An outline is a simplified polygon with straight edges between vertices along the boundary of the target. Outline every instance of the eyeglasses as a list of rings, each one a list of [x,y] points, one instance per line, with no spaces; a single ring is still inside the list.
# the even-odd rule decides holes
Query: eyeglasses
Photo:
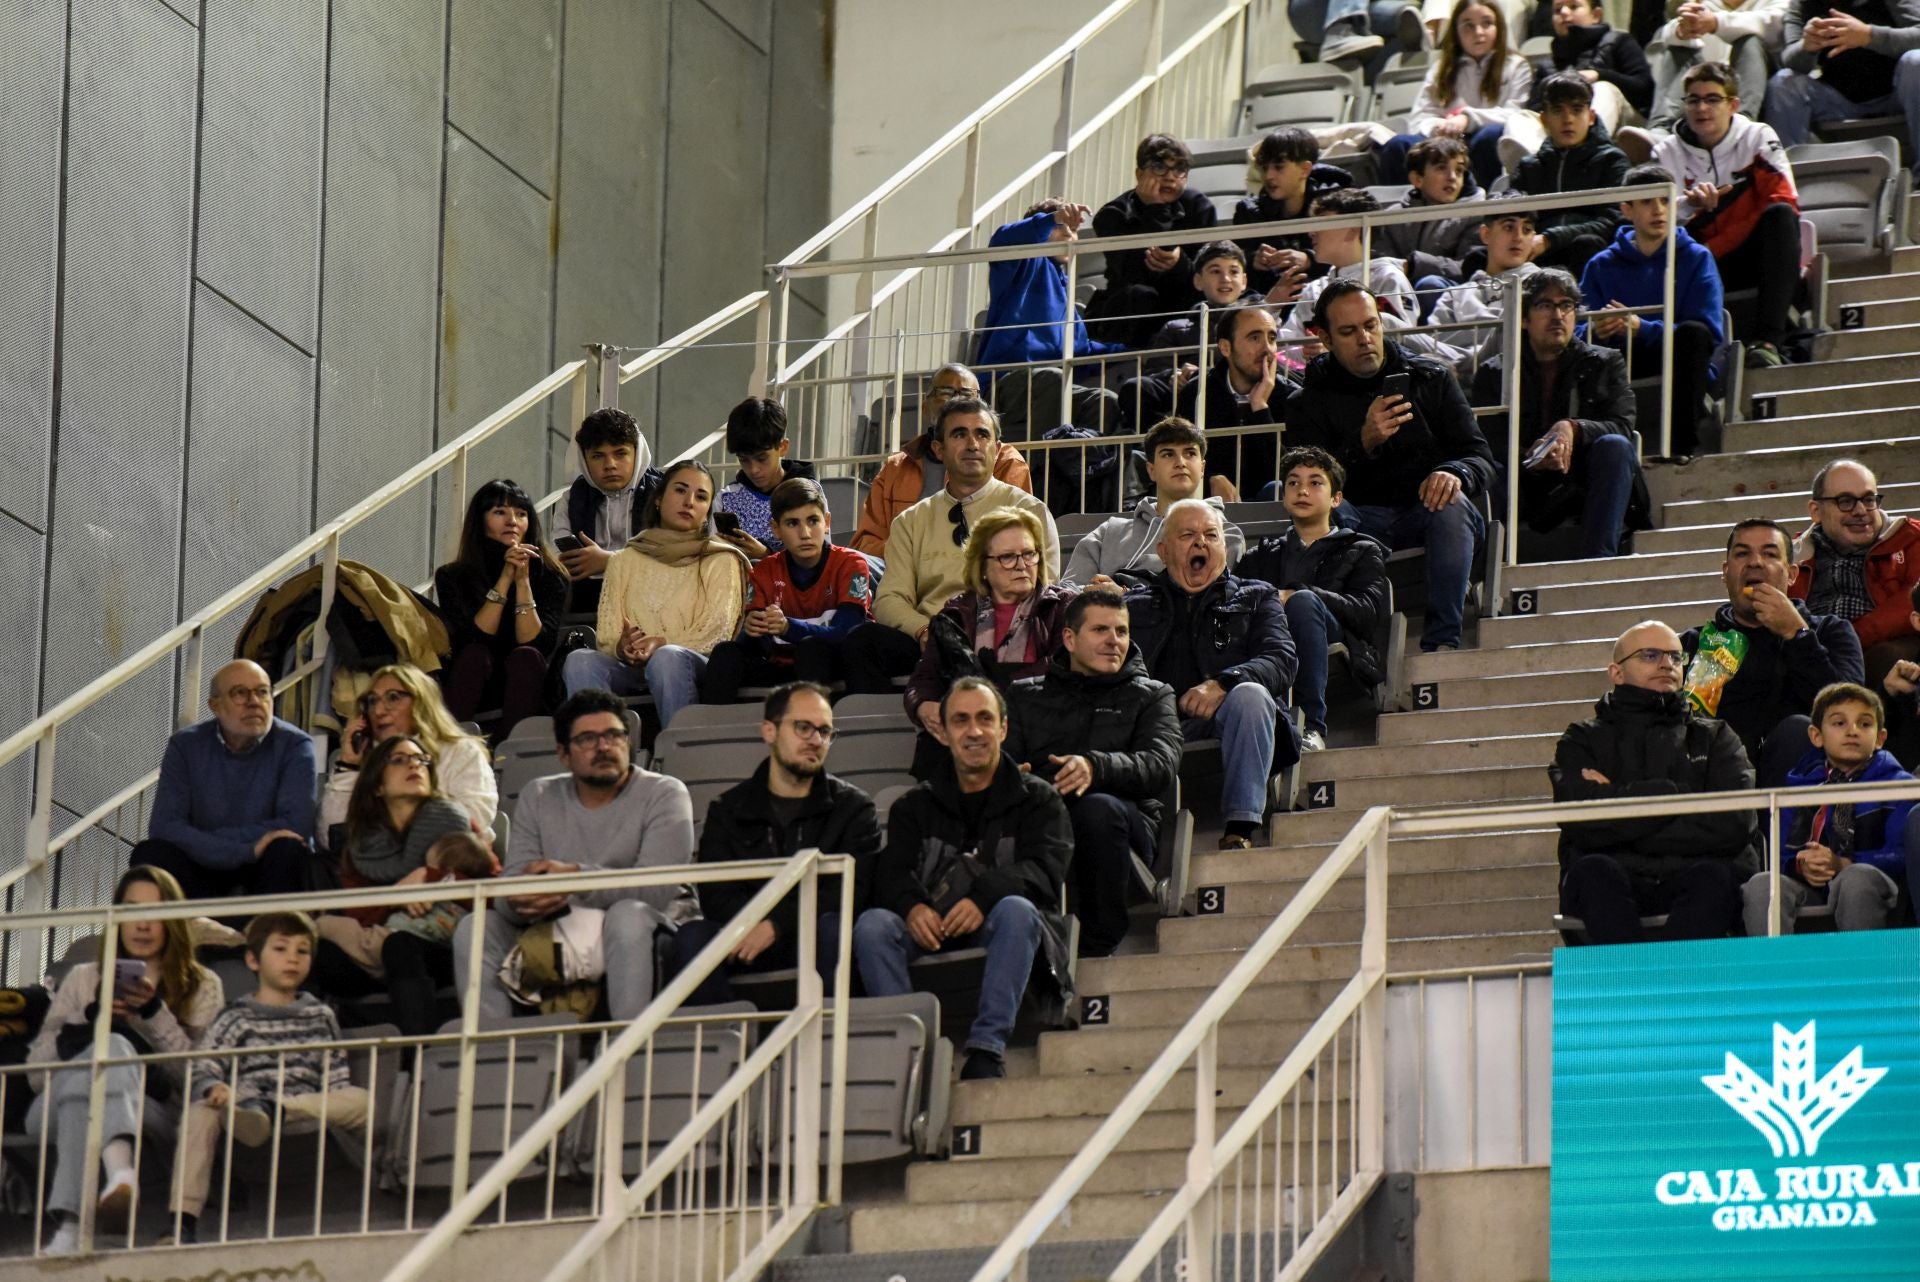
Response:
[[[409,768],[417,766],[431,770],[434,764],[434,759],[431,755],[397,752],[388,758],[388,765],[403,768]]]
[[[1725,105],[1729,100],[1728,96],[1718,95],[1704,95],[1702,96],[1688,96],[1683,99],[1684,105],[1688,108],[1703,108],[1716,109]]]
[[[1147,172],[1157,177],[1179,176],[1184,177],[1190,173],[1190,166],[1184,163],[1175,162],[1155,161],[1143,166]]]
[[[1578,310],[1578,303],[1570,300],[1541,298],[1530,304],[1530,308],[1536,312],[1550,312],[1563,315],[1575,315]]]
[[[787,723],[797,737],[804,739],[818,738],[825,743],[831,743],[835,735],[834,728],[830,725],[821,725],[802,720],[794,720]]]
[[[247,702],[272,703],[272,690],[270,686],[260,686],[258,687],[232,687],[225,692],[224,697],[235,702]]]
[[[1834,504],[1842,513],[1851,513],[1863,506],[1870,511],[1877,510],[1882,506],[1884,495],[1879,492],[1869,492],[1861,495],[1846,494],[1818,497],[1816,501]]]
[[[364,696],[366,701],[370,705],[379,704],[391,708],[402,704],[411,702],[414,697],[412,693],[403,689],[380,692],[370,692]]]
[[[935,401],[943,401],[962,394],[971,394],[970,389],[960,387],[935,385],[924,394],[924,399],[930,402]]]
[[[1037,564],[1041,555],[1031,548],[1023,551],[1001,554],[994,554],[986,558],[996,563],[1003,569],[1009,571],[1024,567],[1031,567]]]
[[[956,503],[948,509],[947,519],[953,525],[952,538],[954,546],[963,548],[970,532],[966,522],[964,510],[960,504]]]
[[[600,745],[611,746],[625,742],[628,738],[628,730],[622,727],[598,732],[582,732],[572,735],[568,741],[572,748],[583,751]]]
[[[1636,660],[1651,665],[1669,663],[1677,667],[1684,663],[1684,652],[1679,650],[1669,650],[1660,648],[1648,647],[1631,651],[1616,662],[1624,663],[1630,660]]]

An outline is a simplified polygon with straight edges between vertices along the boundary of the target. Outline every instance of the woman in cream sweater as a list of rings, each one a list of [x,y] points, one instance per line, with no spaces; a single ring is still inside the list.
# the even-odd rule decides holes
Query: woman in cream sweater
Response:
[[[741,621],[750,564],[742,552],[712,533],[709,518],[717,488],[708,467],[694,460],[684,460],[669,467],[645,529],[607,563],[598,617],[598,650],[575,650],[566,660],[563,677],[569,695],[588,688],[602,688],[623,696],[651,690],[663,729],[681,707],[698,700],[698,683],[714,646],[735,636]]]

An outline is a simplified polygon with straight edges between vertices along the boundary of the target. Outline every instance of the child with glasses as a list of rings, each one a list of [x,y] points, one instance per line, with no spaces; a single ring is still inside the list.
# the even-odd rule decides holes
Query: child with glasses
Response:
[[[1199,298],[1192,282],[1198,243],[1110,251],[1105,254],[1106,283],[1086,308],[1094,339],[1135,348],[1144,347],[1166,319],[1192,307]],[[1093,217],[1093,232],[1100,237],[1203,231],[1217,225],[1218,215],[1211,197],[1187,187],[1193,157],[1184,143],[1167,135],[1154,133],[1141,141],[1136,150],[1135,187],[1108,201]]]

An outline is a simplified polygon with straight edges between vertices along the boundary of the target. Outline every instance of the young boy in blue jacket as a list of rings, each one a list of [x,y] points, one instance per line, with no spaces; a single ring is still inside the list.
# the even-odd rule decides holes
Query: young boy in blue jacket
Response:
[[[1712,255],[1674,223],[1670,201],[1662,197],[1623,201],[1620,208],[1628,223],[1615,233],[1613,243],[1589,260],[1580,281],[1586,309],[1594,313],[1606,308],[1658,306],[1663,302],[1668,236],[1675,240],[1673,366],[1667,373],[1672,401],[1672,456],[1683,457],[1697,453],[1712,373],[1712,355],[1724,338],[1721,322],[1724,289]],[[1658,315],[1593,314],[1588,325],[1588,341],[1630,350],[1630,373],[1635,379],[1659,373],[1662,320]],[[1639,165],[1626,172],[1623,185],[1673,182],[1672,174],[1658,165]]]
[[[1792,934],[1798,913],[1808,904],[1830,904],[1838,930],[1878,929],[1890,926],[1906,869],[1904,845],[1911,800],[1788,808],[1781,813],[1781,933]],[[1913,779],[1883,747],[1887,737],[1883,707],[1878,695],[1856,683],[1835,683],[1822,689],[1814,700],[1808,734],[1814,748],[1785,779],[1790,788]],[[1768,934],[1770,880],[1764,871],[1748,880],[1743,889],[1745,927],[1749,937]]]

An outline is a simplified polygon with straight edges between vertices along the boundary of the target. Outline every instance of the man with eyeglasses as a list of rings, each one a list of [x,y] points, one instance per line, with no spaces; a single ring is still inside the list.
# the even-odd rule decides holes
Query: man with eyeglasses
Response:
[[[943,489],[909,508],[893,522],[884,554],[887,569],[873,603],[874,622],[863,624],[849,635],[843,657],[849,693],[885,693],[893,690],[893,678],[909,674],[918,663],[933,620],[950,598],[966,589],[963,549],[973,521],[1002,507],[1020,507],[1034,514],[1043,528],[1043,552],[1050,580],[1059,578],[1059,539],[1052,515],[1040,499],[991,475],[998,448],[998,421],[994,411],[976,396],[955,396],[942,407],[937,420],[936,448],[946,473]]]
[[[1105,286],[1092,298],[1086,311],[1096,338],[1132,348],[1144,348],[1165,320],[1192,307],[1200,298],[1193,284],[1194,259],[1199,243],[1105,251]],[[1156,233],[1198,232],[1216,226],[1219,219],[1211,197],[1187,187],[1193,157],[1184,143],[1165,134],[1150,134],[1136,148],[1135,187],[1108,201],[1093,217],[1093,232],[1104,238]]]
[[[1741,911],[1740,886],[1760,867],[1754,811],[1739,810],[1644,818],[1621,817],[1559,824],[1562,912],[1580,919],[1592,944],[1635,943],[1645,938],[1640,916],[1666,914],[1665,940],[1717,938],[1736,933]],[[1630,628],[1617,639],[1607,673],[1613,688],[1596,703],[1594,717],[1570,725],[1559,740],[1550,772],[1555,802],[1665,798],[1680,794],[1746,790],[1754,786],[1754,773],[1738,737],[1729,726],[1694,711],[1682,686],[1682,640],[1665,624],[1650,621]]]
[[[918,397],[917,416],[909,418],[903,428],[915,431],[900,450],[888,456],[869,487],[850,546],[875,561],[882,556],[893,522],[913,504],[940,492],[945,483],[945,470],[937,450],[936,427],[939,414],[949,400],[961,395],[981,397],[979,379],[964,364],[950,363],[935,370],[925,391]],[[1019,449],[1002,440],[992,467],[995,478],[1031,493],[1030,469]]]
[[[1800,280],[1800,235],[1797,191],[1785,148],[1772,127],[1743,114],[1736,74],[1723,62],[1703,62],[1684,74],[1684,118],[1655,147],[1652,161],[1670,172],[1686,195],[1680,213],[1689,235],[1713,254],[1725,292],[1758,289],[1752,329],[1743,331],[1750,367],[1779,366],[1789,326],[1788,314]],[[1748,83],[1761,84],[1747,71]]]
[[[253,661],[237,660],[222,666],[211,679],[209,705],[213,718],[174,733],[164,755],[146,838],[132,849],[129,866],[151,865],[171,872],[189,899],[217,898],[236,893],[270,895],[298,894],[306,889],[315,806],[316,755],[309,735],[274,715],[272,682],[267,672]]]
[[[1546,533],[1578,515],[1581,521],[1580,558],[1617,556],[1640,469],[1633,440],[1635,405],[1621,353],[1577,340],[1574,333],[1581,292],[1570,274],[1559,268],[1544,268],[1527,277],[1522,288],[1523,332],[1519,402],[1519,460],[1510,459],[1508,426],[1500,419],[1488,421],[1488,440],[1497,464],[1495,509],[1503,510],[1505,476],[1518,464],[1520,514],[1531,529]],[[1482,365],[1473,382],[1474,405],[1493,406],[1506,402],[1510,387],[1504,354]]]
[[[527,784],[514,808],[503,876],[513,877],[679,865],[693,858],[692,812],[687,787],[678,779],[633,768],[626,707],[606,690],[587,689],[570,696],[554,714],[557,760],[565,771]],[[494,899],[479,928],[483,929],[480,1007],[484,1016],[503,1020],[515,1014],[515,1004],[498,978],[503,964],[529,926],[561,917],[575,905],[606,910],[602,930],[608,1010],[615,1021],[635,1019],[654,997],[656,934],[673,927],[693,909],[681,886],[608,888],[584,894],[530,894]],[[469,915],[455,929],[454,962],[456,984],[466,992],[474,916]]]
[[[861,910],[881,835],[874,805],[865,792],[825,772],[835,728],[828,687],[804,680],[779,686],[765,699],[760,734],[770,753],[751,776],[710,802],[700,837],[698,863],[787,859],[804,848],[854,856],[857,860],[855,914]],[[734,999],[729,976],[740,971],[785,970],[798,965],[799,893],[796,888],[760,921],[693,995],[692,1004],[711,1004]],[[705,882],[699,889],[702,919],[684,924],[676,934],[676,970],[688,964],[740,912],[761,887],[754,881]],[[830,976],[837,954],[839,889],[836,881],[822,883],[816,961],[821,973]]]
[[[1751,519],[1737,523],[1730,535],[1722,571],[1729,599],[1705,626],[1688,630],[1681,638],[1688,662],[1684,688],[1696,712],[1722,720],[1738,734],[1763,788],[1781,786],[1807,750],[1808,714],[1820,690],[1837,682],[1862,682],[1862,653],[1857,635],[1844,617],[1813,612],[1787,594],[1794,575],[1791,535],[1774,521]]]

